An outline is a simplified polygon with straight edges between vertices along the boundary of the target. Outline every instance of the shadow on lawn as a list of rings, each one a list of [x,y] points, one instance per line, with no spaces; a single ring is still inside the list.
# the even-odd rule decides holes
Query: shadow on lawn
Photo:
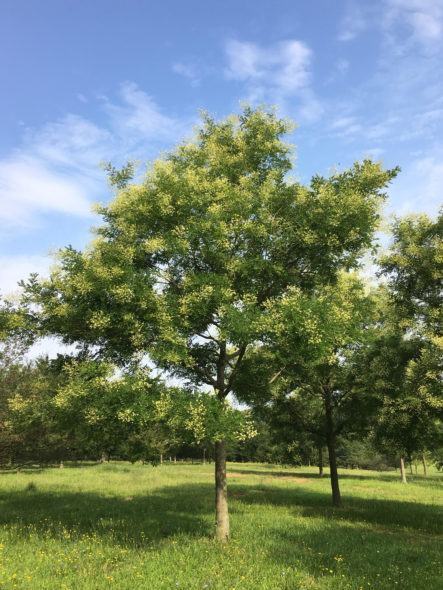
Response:
[[[228,470],[231,474],[252,476],[261,477],[274,477],[283,479],[288,478],[306,478],[312,480],[321,480],[330,478],[327,466],[324,474],[321,478],[318,473],[314,473],[310,471],[303,471],[303,467],[298,470],[294,468],[282,471],[264,471],[243,469],[237,466],[229,466]],[[425,476],[421,474],[407,474],[408,481],[415,484],[434,485],[441,485],[442,481],[440,474]],[[362,470],[346,470],[344,471],[339,469],[339,480],[345,480],[350,479],[363,481],[369,479],[374,479],[374,472],[362,473]],[[377,480],[390,483],[401,482],[401,476],[400,472],[391,471],[393,472],[377,472],[376,476]]]
[[[69,530],[75,529],[79,535],[86,534],[106,537],[110,535],[115,543],[121,546],[146,546],[146,539],[153,542],[181,533],[190,536],[203,536],[212,534],[211,521],[203,515],[210,515],[213,507],[213,489],[207,485],[203,490],[201,486],[169,487],[143,496],[107,497],[93,492],[40,491],[37,479],[36,489],[0,493],[0,525],[19,523],[24,535],[28,534],[25,526],[34,525],[42,534],[47,528],[50,535],[58,536],[63,527]]]
[[[0,524],[20,523],[26,536],[26,526],[33,525],[43,532],[47,526],[50,533],[57,537],[62,527],[76,530],[79,535],[95,533],[100,536],[112,536],[114,542],[121,546],[146,546],[143,536],[154,542],[180,533],[192,537],[211,536],[213,532],[214,510],[214,490],[212,485],[204,483],[165,487],[148,494],[129,497],[109,497],[90,492],[40,491],[38,482],[31,490],[0,492]],[[248,514],[248,506],[256,505],[293,507],[297,515],[324,519],[329,527],[336,521],[341,528],[347,522],[362,523],[361,530],[369,530],[373,524],[388,527],[404,527],[417,532],[437,534],[443,530],[442,514],[438,512],[435,506],[411,502],[400,502],[375,498],[344,497],[344,508],[332,509],[330,494],[294,485],[293,489],[265,486],[249,485],[244,481],[229,485],[231,515]],[[51,529],[51,523],[58,525]]]
[[[385,526],[389,528],[401,527],[427,534],[440,534],[443,529],[443,513],[439,507],[414,501],[401,501],[389,500],[378,497],[372,498],[342,495],[343,507],[335,509],[331,504],[331,494],[326,492],[314,491],[295,484],[294,489],[284,489],[276,487],[247,487],[239,485],[231,487],[231,493],[240,503],[245,505],[244,511],[248,511],[246,505],[259,504],[270,506],[294,506],[298,515],[323,519],[330,524],[336,521],[340,523],[347,522],[362,523],[363,528],[370,529],[372,525]]]

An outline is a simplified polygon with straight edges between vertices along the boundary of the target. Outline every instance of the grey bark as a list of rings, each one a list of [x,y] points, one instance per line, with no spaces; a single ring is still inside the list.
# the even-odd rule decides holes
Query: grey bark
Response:
[[[322,446],[319,446],[318,450],[319,462],[319,476],[322,477],[323,475],[323,450]]]
[[[401,479],[402,483],[406,484],[407,483],[406,474],[405,468],[404,459],[403,457],[400,457],[400,463],[401,475]]]
[[[215,472],[216,494],[216,524],[215,539],[223,541],[228,541],[230,532],[229,527],[228,499],[227,488],[226,457],[226,441],[219,441],[215,443]]]

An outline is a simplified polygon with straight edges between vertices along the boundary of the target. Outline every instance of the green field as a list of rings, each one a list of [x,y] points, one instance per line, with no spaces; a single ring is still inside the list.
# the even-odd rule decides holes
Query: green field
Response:
[[[328,476],[319,479],[314,468],[287,468],[258,464],[228,464],[232,541],[227,545],[211,540],[214,517],[213,465],[166,464],[158,467],[117,463],[99,465],[67,466],[63,469],[25,470],[21,473],[0,472],[0,585],[5,588],[16,587],[45,589],[56,588],[87,590],[102,588],[135,589],[221,589],[225,590],[314,588],[388,588],[437,590],[443,587],[441,558],[443,522],[442,513],[443,496],[441,475],[433,471],[428,477],[413,475],[407,485],[400,484],[398,473],[340,470],[344,508],[332,509]]]

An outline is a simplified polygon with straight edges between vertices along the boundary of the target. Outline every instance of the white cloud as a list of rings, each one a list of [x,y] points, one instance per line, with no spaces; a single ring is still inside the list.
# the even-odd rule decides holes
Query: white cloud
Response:
[[[366,158],[368,157],[374,160],[378,160],[382,157],[385,152],[385,148],[373,147],[375,148],[371,148],[363,150],[363,157]]]
[[[356,118],[354,117],[340,117],[332,122],[331,127],[333,129],[338,129],[349,128],[347,127],[352,126],[355,124]]]
[[[231,40],[226,45],[226,51],[229,61],[229,66],[226,72],[227,77],[240,80],[244,80],[252,78],[258,78],[262,76],[260,66],[262,51],[257,45],[250,43]]]
[[[419,42],[432,51],[438,49],[442,37],[443,29],[443,0],[385,0],[387,9],[386,20],[386,25],[392,28],[399,24],[404,23],[409,27],[411,34],[411,39]]]
[[[314,92],[309,89],[306,89],[300,93],[301,103],[297,108],[296,112],[297,120],[306,123],[314,123],[320,119],[323,115],[325,110],[321,101],[315,96]]]
[[[311,75],[310,66],[312,58],[312,52],[306,44],[297,40],[287,40],[265,47],[254,43],[231,40],[225,46],[228,63],[225,74],[228,79],[243,81],[246,85],[248,94],[247,99],[251,103],[267,100],[282,105],[290,99],[296,98],[300,102],[298,112],[303,119],[311,121],[318,119],[324,110],[320,102],[315,96],[311,86]]]
[[[368,16],[363,12],[362,7],[354,3],[349,5],[339,26],[339,31],[337,37],[338,40],[344,42],[352,41],[362,32],[368,27]]]
[[[120,95],[123,103],[115,104],[106,99],[104,107],[111,119],[111,126],[116,134],[127,143],[132,144],[142,140],[156,141],[175,138],[180,129],[180,123],[176,120],[163,114],[151,96],[139,89],[134,82],[127,82],[121,85]]]
[[[440,206],[443,200],[442,197],[443,175],[443,157],[438,158],[432,157],[428,157],[417,161],[415,164],[415,168],[418,176],[423,183],[422,188],[418,197],[428,204],[436,209]]]
[[[50,267],[53,263],[52,259],[48,257],[33,255],[28,256],[22,255],[16,256],[0,256],[0,293],[2,296],[14,293],[19,290],[18,281],[25,279],[32,273],[35,272],[42,276],[48,276]]]
[[[405,214],[415,212],[426,212],[431,215],[436,215],[442,203],[443,169],[443,153],[440,154],[417,159],[402,167],[402,172],[393,184],[390,190],[392,204],[398,214]]]
[[[0,161],[0,219],[11,225],[28,225],[36,220],[38,214],[46,211],[50,211],[80,216],[88,216],[92,201],[98,197],[103,176],[98,170],[98,162],[112,153],[112,137],[111,133],[76,115],[67,115],[59,120],[48,124],[37,130],[26,130],[22,147],[14,151],[12,155]]]
[[[200,85],[200,78],[197,72],[197,68],[194,64],[181,62],[175,62],[172,66],[172,71],[186,78],[190,82],[191,86],[195,87]]]
[[[347,72],[349,68],[350,64],[349,60],[345,59],[342,58],[337,61],[335,65],[335,69],[340,73],[343,74]]]
[[[0,219],[3,223],[3,229],[7,231],[14,227],[35,224],[40,213],[55,212],[78,216],[88,216],[92,202],[101,198],[107,189],[103,174],[98,165],[100,161],[114,160],[118,162],[130,158],[151,156],[147,149],[160,141],[174,140],[184,134],[185,123],[164,115],[153,99],[134,84],[129,82],[122,85],[118,102],[111,102],[107,97],[101,105],[108,117],[108,121],[101,127],[84,118],[74,114],[69,114],[38,129],[25,130],[22,146],[7,157],[0,159]]]
[[[40,160],[27,155],[19,155],[15,158],[0,161],[0,219],[15,225],[28,225],[36,211],[53,211],[83,216],[89,214],[90,204],[87,197],[86,187],[81,180],[61,175],[51,170]]]
[[[308,85],[310,78],[309,68],[311,57],[311,50],[302,42],[295,40],[281,42],[271,47],[263,48],[255,44],[231,40],[226,44],[226,51],[229,61],[229,66],[226,72],[227,77],[233,79],[257,82],[265,82],[274,86],[279,89],[285,94],[290,94]]]
[[[99,127],[93,123],[77,115],[69,114],[58,121],[49,123],[39,130],[27,133],[26,143],[29,151],[33,152],[35,156],[54,165],[69,169],[86,167],[89,171],[91,165],[95,167],[100,160],[107,155],[111,155],[116,148],[115,143],[116,139],[110,130]]]
[[[371,140],[377,140],[385,137],[392,132],[396,124],[400,122],[400,118],[393,116],[389,116],[381,122],[374,124],[368,124],[365,133],[366,137]]]
[[[443,32],[443,0],[383,0],[379,3],[358,3],[354,0],[348,5],[343,18],[339,26],[338,40],[346,42],[353,40],[366,30],[370,28],[384,28],[387,38],[390,42],[394,53],[401,55],[409,41],[416,41],[431,51],[437,51]]]

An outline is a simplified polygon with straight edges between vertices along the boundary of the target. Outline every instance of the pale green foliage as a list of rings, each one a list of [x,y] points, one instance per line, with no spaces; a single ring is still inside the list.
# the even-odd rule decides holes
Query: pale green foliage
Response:
[[[434,221],[424,214],[406,216],[395,220],[392,227],[393,235],[393,242],[390,249],[380,260],[383,274],[388,278],[388,284],[391,296],[396,308],[399,321],[405,326],[424,333],[426,337],[436,335],[441,331],[442,319],[443,234],[443,212]]]
[[[217,123],[207,115],[195,138],[151,164],[141,184],[123,183],[116,198],[107,206],[100,209],[104,221],[89,249],[81,253],[69,248],[60,253],[58,266],[48,282],[28,284],[27,299],[41,303],[40,324],[42,331],[60,333],[68,341],[98,346],[103,354],[123,363],[135,353],[148,352],[157,364],[194,384],[210,386],[222,400],[232,389],[247,348],[261,337],[270,308],[265,309],[266,302],[308,291],[325,282],[333,281],[338,269],[354,267],[362,249],[369,247],[385,196],[383,190],[398,171],[384,171],[380,164],[366,161],[326,178],[316,176],[308,187],[288,179],[292,164],[292,149],[281,137],[291,129],[291,123],[277,118],[275,112],[245,107],[243,114]],[[117,178],[115,170],[110,169],[112,178]]]
[[[277,357],[283,365],[311,364],[328,365],[332,367],[340,363],[349,346],[361,342],[372,313],[373,303],[372,297],[366,293],[365,285],[357,274],[342,273],[338,275],[336,284],[327,286],[312,294],[307,294],[296,288],[289,289],[285,296],[279,300],[274,300],[267,305],[268,314],[265,320],[265,336]]]
[[[241,441],[257,436],[257,432],[253,422],[248,413],[233,409],[226,399],[222,403],[213,395],[195,391],[193,395],[183,390],[172,388],[163,393],[154,403],[155,408],[154,420],[164,421],[178,439],[200,444],[202,441],[215,442],[220,440]]]
[[[388,279],[383,312],[381,316],[379,341],[375,343],[371,365],[376,366],[378,378],[373,384],[381,398],[382,404],[379,420],[374,429],[374,438],[381,448],[396,448],[398,452],[410,457],[414,452],[441,446],[441,422],[443,415],[442,361],[443,351],[441,332],[442,318],[442,282],[443,244],[442,240],[443,218],[441,213],[434,222],[426,215],[411,215],[396,219],[393,225],[393,242],[389,250],[381,259],[382,272]]]

